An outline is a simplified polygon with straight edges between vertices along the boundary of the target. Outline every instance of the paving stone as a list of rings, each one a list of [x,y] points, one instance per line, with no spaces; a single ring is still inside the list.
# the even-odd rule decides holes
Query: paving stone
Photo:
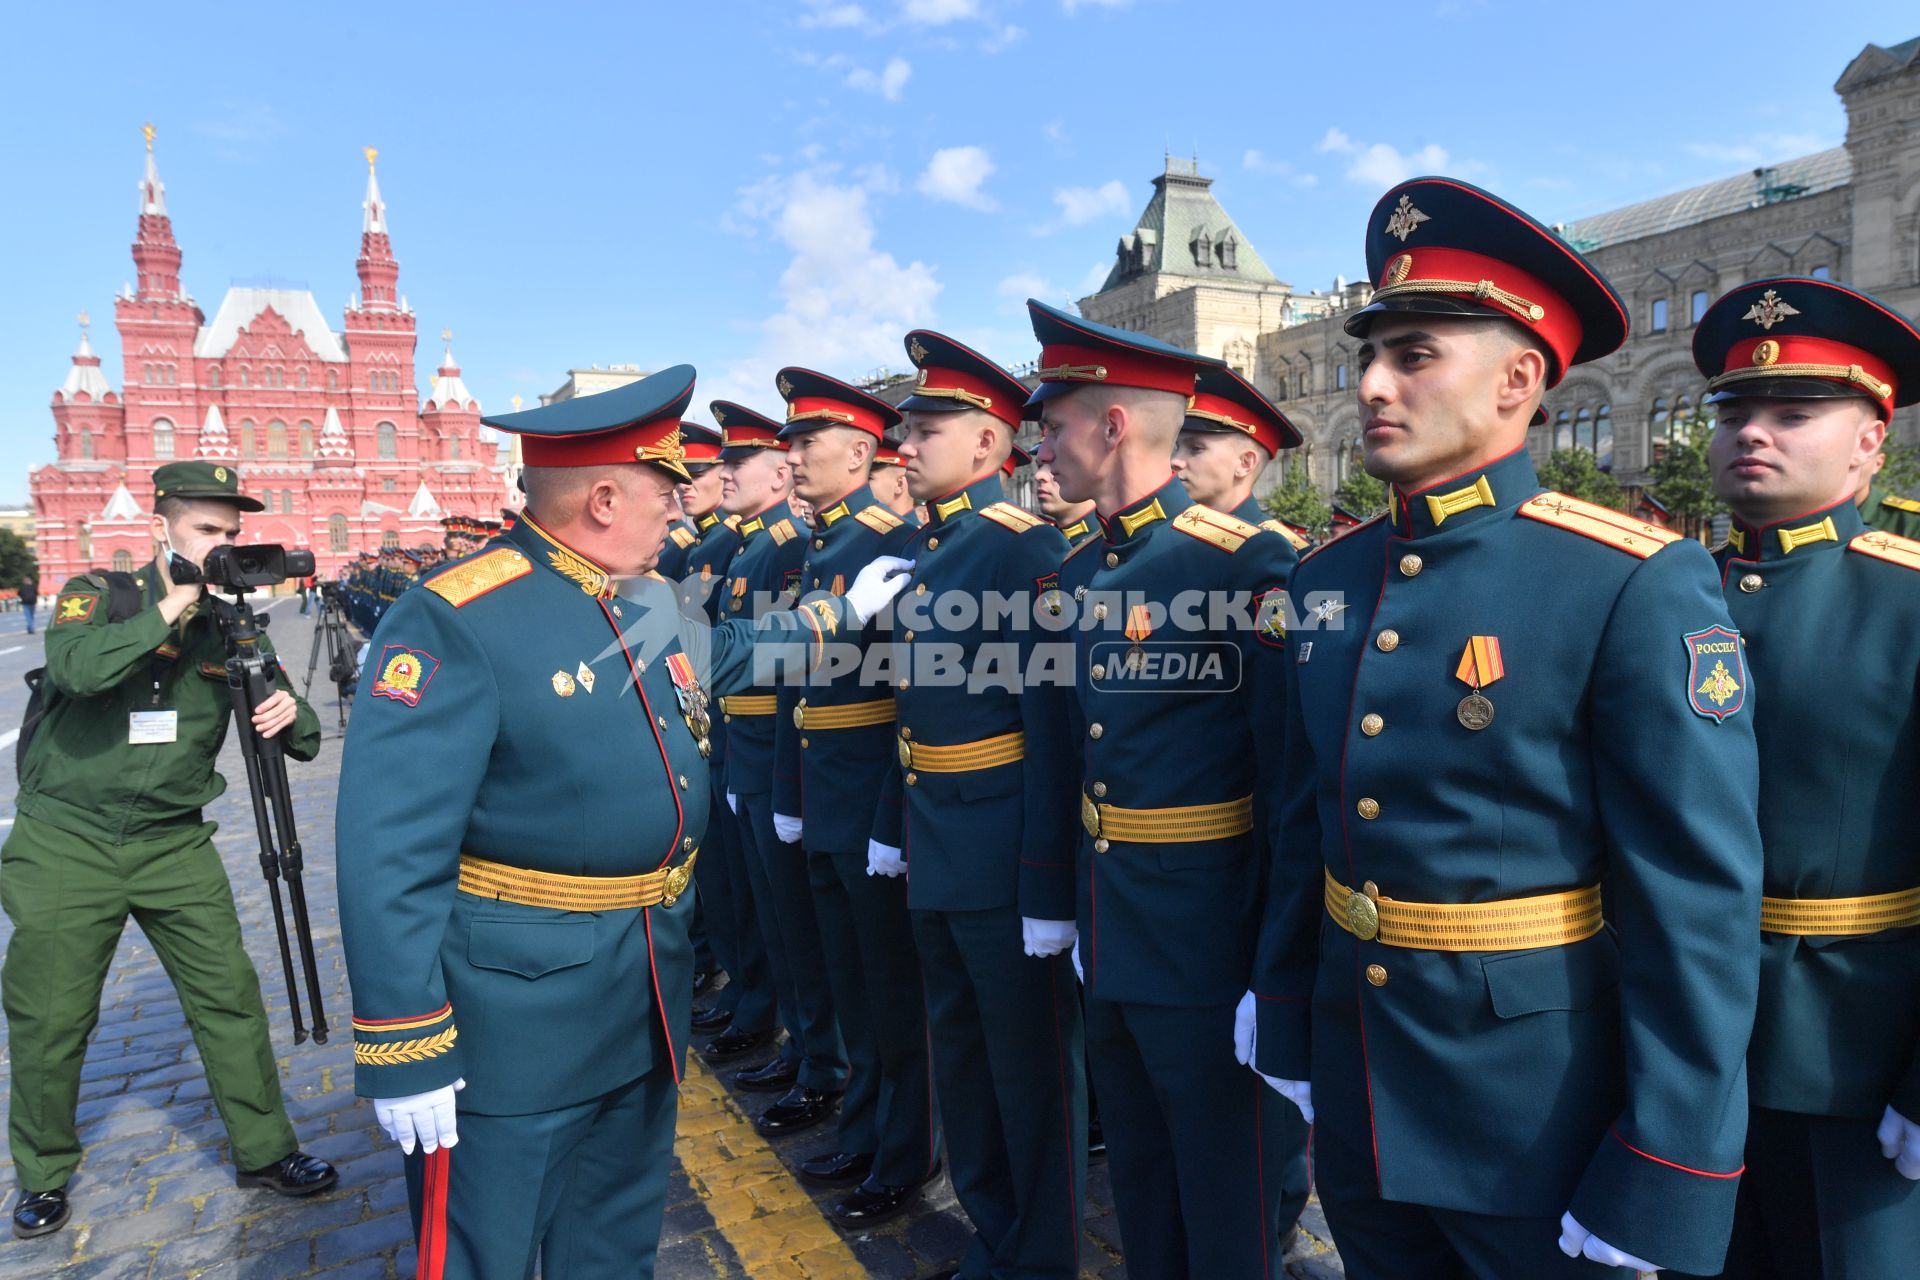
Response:
[[[156,1245],[191,1232],[196,1212],[191,1204],[168,1204],[139,1213],[88,1222],[84,1251],[86,1257],[108,1255],[118,1251],[144,1245]]]
[[[51,1273],[63,1280],[143,1280],[150,1275],[151,1252],[144,1250],[132,1250],[113,1255],[88,1258]]]
[[[154,1275],[161,1277],[180,1275],[214,1266],[240,1254],[245,1229],[238,1223],[231,1223],[169,1241],[159,1249],[154,1262]]]
[[[308,1199],[304,1201],[286,1201],[278,1211],[250,1219],[247,1223],[246,1247],[249,1252],[256,1252],[295,1237],[305,1237],[317,1232],[360,1221],[364,1216],[364,1201],[356,1190],[338,1199]]]
[[[319,1234],[314,1239],[314,1264],[322,1269],[372,1254],[388,1255],[400,1246],[412,1242],[413,1236],[410,1217],[405,1213],[388,1214]]]

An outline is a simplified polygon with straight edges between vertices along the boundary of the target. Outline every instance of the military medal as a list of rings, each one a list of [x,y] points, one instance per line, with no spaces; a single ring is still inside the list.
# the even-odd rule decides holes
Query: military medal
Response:
[[[1145,658],[1142,642],[1151,634],[1150,614],[1147,605],[1139,604],[1129,608],[1124,634],[1131,643],[1124,659],[1124,665],[1130,671],[1139,671],[1144,664]]]
[[[679,702],[683,717],[695,739],[703,758],[710,756],[711,717],[708,708],[708,696],[696,679],[690,658],[683,652],[668,654],[665,660]]]
[[[1457,704],[1456,717],[1461,725],[1470,731],[1484,730],[1494,721],[1495,707],[1482,692],[1483,688],[1503,677],[1504,667],[1498,638],[1490,636],[1474,636],[1467,642],[1456,670],[1456,678],[1470,686],[1470,693]]]

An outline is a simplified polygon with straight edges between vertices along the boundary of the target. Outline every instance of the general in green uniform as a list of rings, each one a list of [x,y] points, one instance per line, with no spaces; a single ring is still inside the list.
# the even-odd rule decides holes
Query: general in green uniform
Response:
[[[140,925],[175,984],[244,1185],[262,1185],[286,1194],[308,1194],[334,1185],[333,1169],[298,1152],[284,1107],[257,976],[244,949],[230,884],[202,811],[227,785],[213,767],[232,717],[223,641],[199,587],[173,584],[162,557],[133,575],[140,606],[130,617],[115,618],[107,578],[89,573],[67,582],[55,604],[46,640],[45,711],[23,765],[16,823],[0,855],[0,898],[15,927],[2,974],[11,1058],[10,1143],[23,1194],[13,1220],[16,1235],[57,1231],[69,1218],[64,1188],[82,1156],[74,1115],[83,1060],[116,944],[130,914]],[[198,565],[212,546],[235,539],[242,511],[261,511],[229,467],[198,461],[168,464],[155,471],[154,541]],[[320,725],[275,663],[276,695],[259,709],[253,725],[268,736],[284,733],[288,754],[307,761],[318,752]]]

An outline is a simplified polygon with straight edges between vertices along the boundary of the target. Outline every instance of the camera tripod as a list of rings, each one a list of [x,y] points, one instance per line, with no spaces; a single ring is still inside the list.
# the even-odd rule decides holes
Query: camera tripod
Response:
[[[358,672],[355,657],[355,649],[338,589],[333,583],[319,583],[318,588],[320,600],[315,619],[315,633],[310,652],[303,693],[310,699],[315,670],[323,647],[327,656],[329,677],[336,685],[336,703],[339,728],[344,731],[347,710],[357,684]]]
[[[322,1045],[328,1037],[317,964],[302,877],[303,855],[295,825],[281,736],[262,738],[251,722],[256,709],[274,694],[273,665],[260,649],[260,620],[251,610],[244,591],[233,591],[231,601],[208,592],[226,649],[226,677],[246,769],[260,848],[260,866],[269,890],[297,1045],[307,1038],[286,917],[290,911],[312,1013],[311,1038]],[[286,881],[287,911],[283,911],[279,880]]]

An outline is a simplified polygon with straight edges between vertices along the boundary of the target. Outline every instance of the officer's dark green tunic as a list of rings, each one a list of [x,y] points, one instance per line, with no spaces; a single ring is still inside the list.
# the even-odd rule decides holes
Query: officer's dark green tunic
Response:
[[[1753,720],[1760,747],[1760,823],[1765,855],[1764,894],[1773,899],[1819,900],[1871,896],[1920,887],[1920,543],[1865,529],[1860,508],[1850,501],[1761,528],[1735,521],[1731,541],[1717,551],[1728,608],[1744,638],[1757,695]],[[1920,929],[1907,926],[1847,937],[1760,932],[1762,985],[1748,1067],[1753,1120],[1728,1275],[1845,1277],[1854,1280],[1911,1276],[1920,1261],[1920,1187],[1880,1154],[1874,1131],[1888,1105],[1909,1119],[1920,1115]]]
[[[136,919],[173,979],[240,1169],[262,1168],[293,1152],[296,1143],[284,1110],[258,979],[243,947],[230,884],[202,811],[227,785],[213,767],[232,720],[223,643],[204,603],[170,627],[158,611],[162,579],[152,563],[136,574],[146,605],[132,619],[110,624],[108,586],[92,574],[70,580],[55,603],[46,635],[48,706],[24,765],[15,825],[0,856],[0,898],[15,926],[0,981],[4,988],[11,1060],[10,1140],[14,1164],[25,1189],[63,1187],[82,1156],[73,1121],[80,1072],[108,968],[127,916]],[[130,745],[130,713],[156,708],[178,713],[175,742]],[[302,701],[285,737],[287,753],[303,761],[317,754],[318,719]],[[275,687],[292,692],[284,671],[275,670]]]
[[[1859,506],[1859,513],[1867,527],[1907,538],[1920,538],[1920,500],[1896,494],[1877,481],[1870,486],[1866,499]]]

